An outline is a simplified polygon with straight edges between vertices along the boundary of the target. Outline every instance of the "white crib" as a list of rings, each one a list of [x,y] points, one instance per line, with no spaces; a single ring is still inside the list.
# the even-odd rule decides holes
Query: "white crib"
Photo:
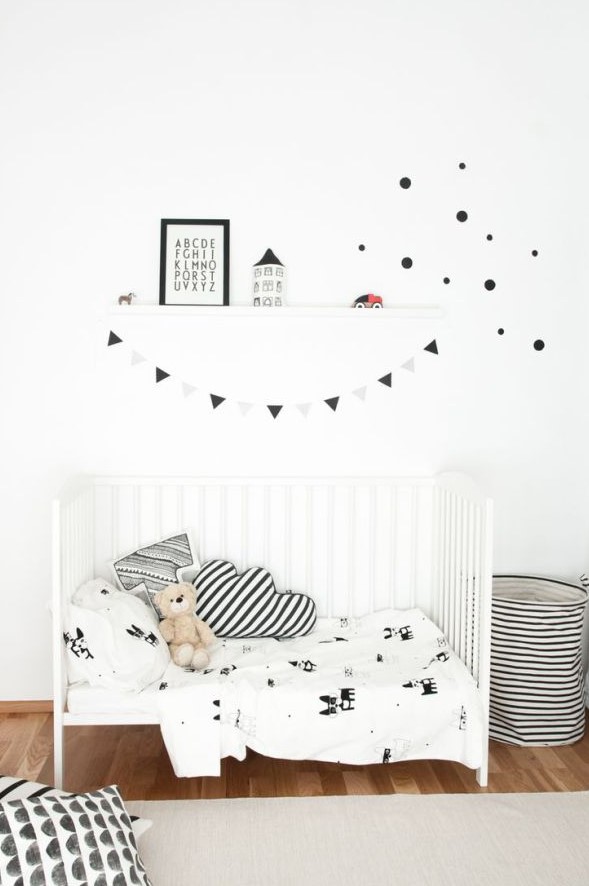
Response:
[[[388,607],[403,609],[418,606],[438,625],[479,685],[488,722],[492,533],[492,502],[463,474],[444,474],[427,478],[264,478],[84,477],[73,481],[53,503],[53,584],[54,780],[59,787],[63,782],[64,726],[159,722],[156,714],[120,713],[73,714],[67,711],[68,688],[63,637],[63,606],[80,584],[96,575],[112,580],[109,564],[116,556],[184,529],[191,529],[201,563],[213,558],[228,558],[240,569],[262,564],[272,572],[278,588],[305,591],[316,600],[319,615],[358,616]],[[488,737],[485,729],[482,764],[476,775],[481,786],[487,782]]]

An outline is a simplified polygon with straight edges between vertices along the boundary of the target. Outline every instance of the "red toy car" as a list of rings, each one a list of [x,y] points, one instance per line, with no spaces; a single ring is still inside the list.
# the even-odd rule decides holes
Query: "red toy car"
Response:
[[[381,296],[373,294],[365,294],[356,298],[353,304],[353,307],[358,308],[374,308],[383,309],[383,301]]]

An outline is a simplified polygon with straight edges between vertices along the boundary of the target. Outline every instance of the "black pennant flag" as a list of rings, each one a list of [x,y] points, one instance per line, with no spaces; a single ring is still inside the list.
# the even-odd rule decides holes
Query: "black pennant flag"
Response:
[[[283,407],[282,405],[267,405],[267,407],[275,420]]]
[[[334,412],[336,411],[340,397],[339,399],[339,396],[326,399],[324,401]]]
[[[424,350],[436,355],[438,355],[438,350],[436,340],[432,340],[424,349]]]
[[[214,394],[210,394],[210,396],[212,403],[213,409],[215,409],[224,402],[226,398]]]
[[[122,343],[122,339],[112,331],[110,331],[109,337],[108,341],[107,346],[111,346],[120,343]]]
[[[156,367],[155,370],[156,379],[156,383],[158,383],[170,376],[169,373],[166,372],[158,367]]]
[[[392,385],[392,373],[390,372],[384,376],[378,379],[379,382],[386,386],[391,387]]]

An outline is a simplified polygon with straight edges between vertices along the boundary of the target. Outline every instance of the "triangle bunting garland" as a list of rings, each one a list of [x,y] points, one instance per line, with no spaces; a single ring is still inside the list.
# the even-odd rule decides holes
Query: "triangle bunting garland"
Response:
[[[342,396],[349,393],[361,401],[365,403],[368,387],[368,383],[350,391],[320,400],[307,402],[276,403],[270,404],[254,403],[246,401],[228,401],[236,403],[242,416],[246,416],[255,406],[262,406],[269,411],[273,419],[277,419],[284,409],[291,409],[296,408],[303,417],[307,418],[313,405],[323,402],[334,414],[337,410]],[[393,381],[393,373],[398,369],[395,365],[391,370],[376,378],[372,384],[379,384],[392,389]],[[204,394],[203,389],[191,384],[176,377],[181,386],[184,398],[187,398],[199,390]],[[155,364],[151,363],[155,371],[155,383],[158,384],[172,375]],[[131,350],[130,362],[132,366],[149,361],[142,354],[135,350]],[[213,411],[226,401],[226,397],[208,392]],[[416,356],[412,356],[398,367],[412,373],[416,372],[415,364]],[[110,329],[107,344],[107,348],[122,343],[123,339]],[[437,340],[433,339],[422,350],[438,357],[439,353]]]

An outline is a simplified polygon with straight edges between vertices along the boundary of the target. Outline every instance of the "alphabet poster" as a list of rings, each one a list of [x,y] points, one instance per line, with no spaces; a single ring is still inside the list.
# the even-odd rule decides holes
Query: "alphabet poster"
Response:
[[[160,305],[229,305],[229,220],[161,219]]]

